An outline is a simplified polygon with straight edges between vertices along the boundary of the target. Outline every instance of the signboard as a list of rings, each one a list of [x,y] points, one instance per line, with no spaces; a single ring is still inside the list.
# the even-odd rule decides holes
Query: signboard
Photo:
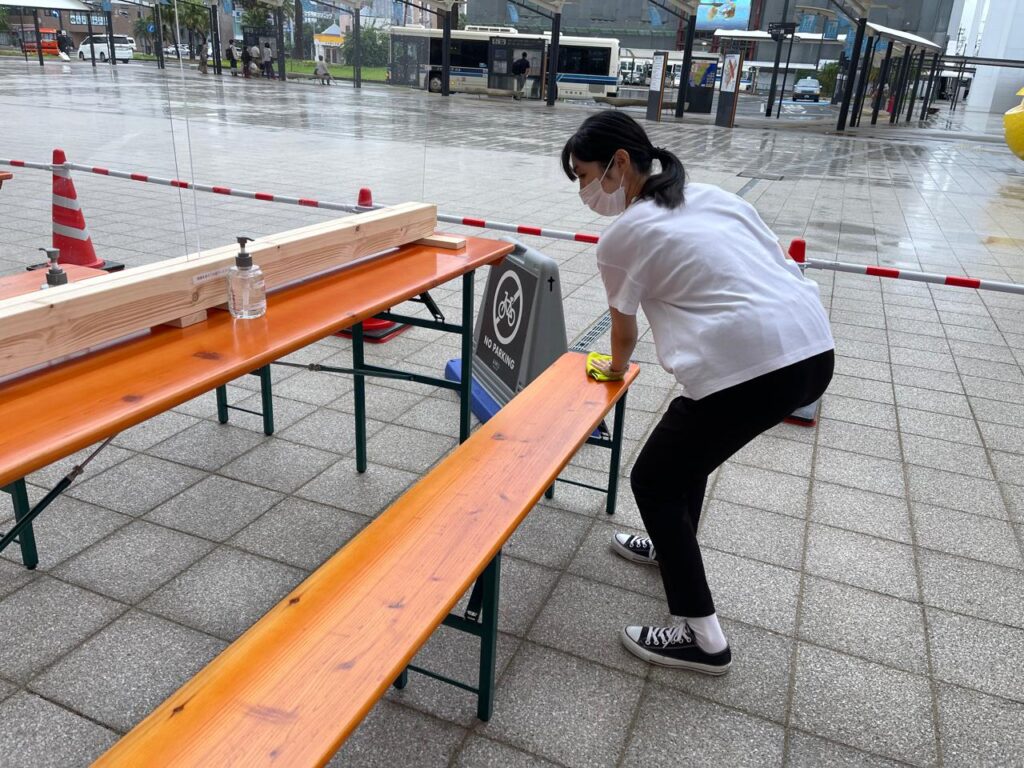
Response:
[[[815,29],[817,21],[817,15],[808,13],[806,13],[801,16],[797,32],[806,33],[813,33]]]
[[[823,40],[834,40],[838,39],[839,29],[839,21],[835,19],[829,19],[824,22]]]
[[[739,54],[727,54],[724,59],[722,82],[721,83],[721,92],[726,93],[735,93],[737,89],[740,76],[741,58]]]
[[[529,76],[524,86],[524,95],[528,98],[540,98],[539,84],[543,81],[546,42],[542,39],[538,40],[506,37],[490,37],[489,42],[487,67],[488,69],[488,88],[512,90],[518,85],[513,71],[513,63],[522,58],[524,53],[530,63]]]
[[[732,31],[749,29],[751,10],[751,0],[702,0],[697,8],[696,31],[711,31],[719,29]]]
[[[662,51],[655,51],[653,55],[651,75],[646,114],[646,119],[660,122],[668,67],[668,52]]]
[[[529,321],[537,286],[537,278],[509,259],[492,269],[489,285],[493,280],[494,288],[481,310],[481,327],[476,354],[480,362],[489,370],[513,393],[517,391]]]
[[[742,58],[740,54],[727,54],[724,58],[722,79],[715,120],[716,126],[733,128],[735,120],[735,116],[739,98],[738,85],[742,69]]]

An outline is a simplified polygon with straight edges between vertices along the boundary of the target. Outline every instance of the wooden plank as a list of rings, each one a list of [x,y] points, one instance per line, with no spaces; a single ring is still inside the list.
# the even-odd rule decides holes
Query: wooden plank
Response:
[[[585,375],[585,355],[567,353],[267,614],[97,761],[94,766],[312,766],[325,764],[424,643],[636,377],[639,368],[632,366],[624,382],[597,383]]]
[[[204,309],[174,320],[168,321],[161,325],[178,328],[183,328],[203,322],[207,319],[208,314],[208,310]]]
[[[175,259],[170,263],[135,269],[0,302],[0,377],[11,375],[154,326],[173,321],[225,303],[227,295],[226,274],[238,247],[225,245],[197,255]],[[343,218],[261,238],[249,244],[253,258],[265,274],[268,292],[432,234],[436,223],[436,208],[430,204],[408,203]]]
[[[464,237],[439,234],[436,233],[432,235],[415,241],[417,245],[424,245],[430,247],[445,248],[455,250],[459,250],[465,247],[466,241]]]
[[[0,299],[7,299],[28,294],[33,294],[37,291],[41,290],[46,281],[46,269],[20,272],[12,275],[0,276]],[[63,264],[62,267],[71,283],[93,278],[106,276],[108,273],[102,270],[94,269],[73,264]]]
[[[185,329],[157,328],[147,334],[0,384],[0,483],[1,487],[110,436],[198,396],[329,335],[482,266],[496,263],[514,248],[510,243],[469,237],[465,253],[407,245],[393,253],[269,294],[267,315],[257,320],[237,322],[226,312],[214,311],[206,322]]]

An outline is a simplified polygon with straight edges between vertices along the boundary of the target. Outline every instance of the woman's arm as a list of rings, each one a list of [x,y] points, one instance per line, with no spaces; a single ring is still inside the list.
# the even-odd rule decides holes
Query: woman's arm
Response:
[[[611,328],[611,345],[612,361],[610,367],[610,373],[623,373],[627,369],[638,338],[638,329],[635,315],[625,314],[614,308],[609,308],[612,323]]]

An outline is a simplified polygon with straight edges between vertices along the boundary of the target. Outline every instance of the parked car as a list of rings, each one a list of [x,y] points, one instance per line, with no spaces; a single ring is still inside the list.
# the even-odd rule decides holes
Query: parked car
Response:
[[[164,55],[174,57],[179,55],[183,57],[189,57],[191,50],[187,44],[176,45],[172,44],[164,47]]]
[[[792,97],[794,101],[805,99],[812,100],[819,103],[821,94],[821,84],[817,79],[808,77],[809,78],[803,78],[797,81],[794,87]]]
[[[91,38],[87,37],[78,47],[78,59],[83,60],[90,59],[92,54],[90,50],[90,40],[95,53],[96,58],[105,62],[110,58],[108,35],[95,35]],[[134,57],[134,52],[127,37],[123,35],[114,35],[114,57],[118,60],[126,63]]]

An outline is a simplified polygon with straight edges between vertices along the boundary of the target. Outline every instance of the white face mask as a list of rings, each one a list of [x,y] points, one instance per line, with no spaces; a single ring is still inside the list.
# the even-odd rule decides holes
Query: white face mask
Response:
[[[601,178],[593,181],[579,191],[579,195],[583,203],[596,213],[603,216],[616,216],[624,212],[626,208],[625,189],[621,181],[619,188],[610,194],[604,190],[601,184],[614,162],[614,158],[606,168]]]

